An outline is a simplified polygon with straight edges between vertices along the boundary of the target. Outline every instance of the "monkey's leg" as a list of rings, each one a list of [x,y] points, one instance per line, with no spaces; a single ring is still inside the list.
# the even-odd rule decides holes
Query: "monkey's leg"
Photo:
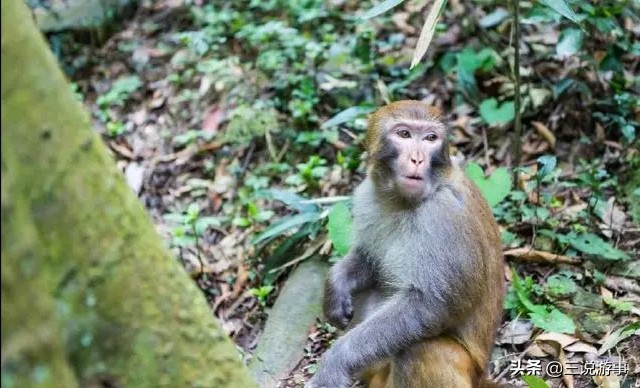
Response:
[[[429,339],[414,345],[393,360],[387,388],[466,388],[479,387],[481,383],[479,371],[468,352],[460,343],[454,339],[444,336]]]
[[[389,362],[385,362],[376,368],[371,368],[364,372],[361,378],[364,382],[366,388],[387,388],[387,385],[391,367]]]

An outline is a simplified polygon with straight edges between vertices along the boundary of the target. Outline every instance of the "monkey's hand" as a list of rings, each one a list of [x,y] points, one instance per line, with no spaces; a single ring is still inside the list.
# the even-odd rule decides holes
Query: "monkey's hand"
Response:
[[[334,347],[326,352],[317,371],[311,380],[305,384],[305,388],[347,388],[351,386],[351,378],[340,359],[340,354]]]
[[[324,312],[327,319],[332,325],[340,329],[344,329],[353,317],[353,305],[351,292],[345,285],[330,281],[325,291],[324,308]]]

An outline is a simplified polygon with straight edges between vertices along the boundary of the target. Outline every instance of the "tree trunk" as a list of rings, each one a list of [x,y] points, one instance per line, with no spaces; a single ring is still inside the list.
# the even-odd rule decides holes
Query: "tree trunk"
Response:
[[[1,114],[2,136],[1,150],[2,198],[1,242],[2,334],[2,387],[63,387],[86,386],[159,387],[250,387],[254,385],[241,361],[241,356],[215,322],[203,296],[175,259],[165,250],[144,208],[126,184],[97,134],[92,131],[89,116],[74,98],[68,84],[35,25],[25,4],[20,0],[3,0],[1,4]]]

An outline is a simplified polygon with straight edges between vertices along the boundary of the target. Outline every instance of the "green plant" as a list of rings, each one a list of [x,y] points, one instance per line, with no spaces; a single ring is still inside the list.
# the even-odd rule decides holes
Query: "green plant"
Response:
[[[329,169],[327,166],[327,160],[315,155],[309,157],[306,163],[296,164],[297,173],[289,176],[285,181],[288,184],[294,186],[306,185],[317,188],[319,180],[325,176]]]
[[[142,85],[142,82],[136,74],[132,76],[124,76],[115,81],[112,85],[109,91],[97,98],[96,102],[101,109],[104,109],[113,106],[123,106],[132,93],[139,89]]]
[[[123,123],[119,122],[108,121],[106,124],[106,128],[107,134],[110,137],[116,137],[120,136],[125,133],[126,129],[126,128]]]
[[[200,207],[195,203],[191,203],[184,212],[178,213],[169,213],[164,215],[164,219],[175,225],[171,230],[171,245],[179,248],[182,253],[182,248],[189,247],[194,247],[197,252],[197,257],[202,267],[203,265],[199,240],[200,236],[210,227],[214,226],[218,227],[222,225],[216,217],[205,216],[205,217],[200,216]]]
[[[272,285],[264,285],[256,288],[252,288],[249,290],[251,294],[257,298],[259,303],[262,308],[266,307],[266,303],[267,299],[272,292],[273,292],[274,288]]]
[[[515,269],[511,270],[513,282],[509,290],[505,303],[506,308],[519,314],[526,313],[534,325],[540,328],[551,332],[568,333],[574,333],[576,328],[572,318],[553,306],[536,304],[531,299],[531,294],[535,288],[537,293],[541,294],[542,292],[539,286],[535,285],[532,279],[527,277],[524,281],[521,279]]]

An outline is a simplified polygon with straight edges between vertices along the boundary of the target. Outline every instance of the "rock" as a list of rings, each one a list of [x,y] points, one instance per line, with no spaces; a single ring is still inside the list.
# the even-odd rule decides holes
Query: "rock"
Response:
[[[37,25],[41,31],[46,32],[76,31],[85,30],[100,30],[107,26],[137,4],[137,0],[28,0],[27,2],[33,13]]]
[[[324,284],[328,271],[329,265],[321,261],[316,257],[312,257],[298,266],[288,279],[273,307],[269,312],[268,319],[249,366],[259,386],[267,388],[277,387],[278,381],[286,377],[304,355],[304,347],[306,343],[310,328],[322,313],[321,308]]]

